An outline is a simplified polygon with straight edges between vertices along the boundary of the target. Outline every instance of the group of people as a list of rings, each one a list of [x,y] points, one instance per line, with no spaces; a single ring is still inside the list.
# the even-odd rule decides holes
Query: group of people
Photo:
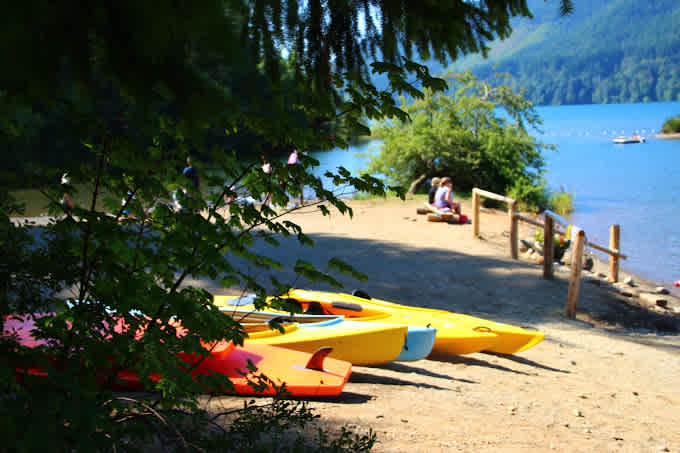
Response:
[[[181,197],[180,193],[190,197],[190,191],[196,191],[201,189],[201,181],[198,171],[191,161],[191,157],[186,156],[186,164],[182,170],[182,174],[187,182],[172,192],[173,206],[176,211],[181,211],[183,208],[180,202]],[[70,183],[70,179],[67,173],[63,173],[60,180],[60,184],[64,187],[64,192],[60,201],[63,210],[67,215],[71,213],[73,206],[68,190]],[[129,205],[131,201],[136,199],[135,194],[129,189],[127,195],[121,199],[122,213],[126,216],[133,216]],[[287,161],[287,165],[297,165],[300,163],[297,149],[293,149],[290,154]],[[272,175],[272,165],[266,159],[264,155],[261,155],[263,164],[260,170],[267,175]],[[294,178],[294,184],[298,186],[300,194],[300,206],[304,204],[303,191],[303,184],[296,178]],[[265,195],[263,203],[269,205],[271,202],[272,193],[270,192]],[[227,204],[234,200],[234,195],[224,195],[224,199]],[[229,190],[236,191],[233,185]]]
[[[432,178],[430,190],[428,194],[428,203],[433,206],[439,211],[455,213],[455,214],[461,215],[460,204],[453,200],[452,180],[449,176],[441,178],[437,177]]]
[[[200,190],[201,184],[197,169],[193,166],[189,156],[186,159],[186,165],[182,171],[183,174],[190,184],[192,190]],[[261,171],[266,175],[271,175],[273,171],[273,166],[266,159],[265,155],[261,155],[262,162]],[[287,165],[295,165],[299,164],[299,157],[297,149],[293,149],[288,158]],[[237,198],[232,194],[237,190],[234,185],[229,188],[231,193],[224,195],[224,200],[227,205],[232,202]],[[267,205],[271,205],[272,192],[269,192],[264,195],[263,204]],[[178,191],[174,191],[173,197],[176,210],[180,210]],[[300,194],[300,205],[303,205],[303,197],[302,193],[303,187],[299,181],[295,177],[295,184],[299,186]],[[180,190],[186,195],[187,189],[181,186]]]

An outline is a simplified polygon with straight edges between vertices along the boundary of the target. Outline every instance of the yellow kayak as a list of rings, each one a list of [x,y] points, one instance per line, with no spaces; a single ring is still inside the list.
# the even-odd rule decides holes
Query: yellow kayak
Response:
[[[371,301],[340,293],[334,293],[300,290],[292,290],[283,298],[298,302],[302,311],[308,314],[326,315],[344,315],[345,318],[363,322],[395,324],[405,326],[424,327],[436,329],[434,343],[429,352],[443,354],[467,354],[491,349],[498,341],[498,336],[487,328],[480,325],[476,329],[450,319],[430,313],[414,311],[408,313],[398,309],[369,305]],[[230,306],[245,310],[254,310],[254,306],[246,299],[241,299],[229,296],[214,296],[214,303],[228,313],[225,308]]]
[[[287,294],[288,298],[296,300],[300,303],[305,311],[315,311],[314,302],[318,303],[323,312],[331,314],[341,314],[353,319],[377,320],[381,315],[386,322],[395,323],[422,324],[437,328],[437,336],[433,352],[454,352],[437,346],[441,336],[452,335],[460,330],[467,331],[471,330],[479,333],[486,332],[496,336],[496,340],[485,345],[476,351],[482,350],[506,354],[510,354],[522,351],[532,347],[541,342],[545,337],[544,333],[486,319],[441,310],[406,306],[378,299],[363,297],[342,293],[334,293],[293,289]],[[470,350],[476,346],[470,346]]]
[[[228,314],[235,320],[242,324],[261,324],[275,321],[279,323],[297,323],[302,328],[319,328],[338,327],[347,328],[354,327],[364,329],[368,323],[347,319],[343,316],[339,315],[292,314],[279,311],[259,311],[245,310],[237,305],[233,305],[235,301],[242,302],[241,298],[224,301],[231,304],[223,306],[220,298],[220,310]],[[400,353],[394,360],[399,361],[417,361],[425,358],[431,353],[436,337],[436,329],[423,326],[408,325],[406,339]]]
[[[329,357],[350,362],[355,365],[377,365],[393,361],[401,354],[409,328],[405,325],[378,323],[367,323],[348,320],[341,317],[334,317],[325,321],[322,328],[307,328],[296,322],[292,323],[282,320],[283,333],[276,329],[270,328],[266,320],[262,322],[254,319],[244,320],[241,325],[249,336],[244,340],[245,344],[262,344],[287,348],[305,352],[313,353],[322,347],[332,347]],[[234,314],[231,316],[238,321],[239,317]],[[225,313],[231,314],[229,310]]]

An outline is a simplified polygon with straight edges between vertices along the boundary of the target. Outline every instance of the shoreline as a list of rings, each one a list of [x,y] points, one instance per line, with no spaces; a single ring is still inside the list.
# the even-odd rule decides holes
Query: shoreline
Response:
[[[543,452],[554,451],[680,451],[680,420],[666,415],[680,411],[676,388],[680,371],[680,335],[663,330],[675,319],[652,307],[634,304],[613,285],[606,284],[594,274],[583,274],[576,319],[564,317],[568,286],[569,266],[556,266],[555,279],[543,280],[541,265],[509,258],[507,212],[481,208],[480,237],[474,237],[471,226],[428,221],[415,211],[423,202],[418,198],[407,200],[364,200],[351,202],[354,218],[333,214],[325,218],[313,210],[291,213],[288,219],[298,223],[317,246],[311,250],[286,241],[272,251],[284,267],[302,258],[322,268],[328,258],[336,256],[370,277],[363,283],[341,276],[346,292],[358,287],[374,297],[398,303],[450,311],[539,330],[547,334],[544,342],[515,355],[482,353],[445,357],[434,357],[414,362],[395,362],[377,367],[355,367],[341,397],[311,402],[325,424],[349,423],[360,429],[372,428],[379,436],[374,452],[459,451]],[[210,407],[217,411],[242,404],[226,397],[213,399]],[[318,283],[303,286],[326,291],[339,291]],[[470,200],[462,200],[464,214],[471,213]],[[294,281],[295,276],[283,272],[284,281]],[[531,230],[520,227],[520,238]]]
[[[664,139],[680,139],[680,133],[661,133],[654,135],[653,138]]]
[[[643,275],[627,269],[625,265],[625,260],[620,260],[619,281],[622,282],[627,278],[632,278],[634,282],[638,282],[645,287],[665,287],[673,297],[680,297],[680,289],[673,287],[673,282],[664,282],[658,279],[650,278]],[[593,273],[607,274],[609,269],[608,261],[598,252],[585,248],[584,253],[592,257],[596,265],[593,269]],[[46,225],[54,217],[47,215],[39,215],[41,216],[21,217],[11,217],[10,220],[14,222],[31,222],[38,226]],[[394,200],[384,199],[371,199],[365,200],[347,199],[344,201],[360,205],[363,203],[375,204],[376,203],[389,203],[393,201],[401,201],[395,198]],[[462,204],[467,211],[471,213],[471,200],[462,199]],[[486,212],[492,212],[495,210],[483,208]],[[497,209],[499,216],[501,211]],[[526,226],[522,221],[520,224]],[[408,200],[403,203],[408,203]]]
[[[650,288],[654,288],[661,287],[665,288],[672,297],[680,298],[680,288],[673,287],[673,281],[665,282],[660,279],[649,278],[642,273],[631,270],[625,265],[625,260],[621,260],[619,271],[619,283],[624,282],[627,278],[631,278],[635,285]],[[604,257],[600,254],[592,251],[592,249],[586,249],[586,253],[593,258],[595,265],[593,269],[595,273],[603,274],[608,276],[609,270],[609,264],[608,259]]]
[[[627,268],[625,259],[620,261],[619,276],[620,282],[629,277],[647,287],[664,287],[668,290],[670,294],[676,297],[680,297],[680,288],[675,288],[672,281],[664,282],[662,280],[646,276],[641,273]],[[597,265],[592,272],[596,273],[607,274],[609,270],[609,265],[607,259],[604,255],[593,249],[585,248],[584,253],[592,257]],[[38,226],[46,225],[55,217],[46,215],[23,217],[11,217],[10,220],[14,222],[31,222]],[[402,203],[398,198],[388,199],[360,199],[346,198],[345,202],[359,206],[363,204],[374,205],[384,203]],[[461,203],[467,213],[471,212],[471,199],[461,199]],[[416,208],[421,201],[417,196],[403,202],[404,203],[414,203],[414,213]],[[495,215],[501,215],[505,216],[506,214],[500,210],[481,208],[488,213],[496,211]],[[518,224],[528,230],[535,228],[527,226],[523,221]],[[676,138],[680,138],[680,133],[678,133]],[[295,212],[293,212],[290,216],[295,216]],[[521,234],[517,237],[522,238]]]

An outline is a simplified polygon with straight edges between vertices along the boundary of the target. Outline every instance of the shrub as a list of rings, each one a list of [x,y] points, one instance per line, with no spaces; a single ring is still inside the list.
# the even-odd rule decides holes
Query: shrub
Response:
[[[518,203],[518,209],[523,211],[538,212],[544,209],[548,206],[549,195],[543,182],[537,184],[531,181],[521,178],[516,180],[506,193],[508,197],[515,199]]]
[[[561,191],[551,193],[550,198],[550,209],[554,212],[560,215],[567,215],[573,211],[573,194],[566,192]]]
[[[662,128],[662,132],[665,133],[680,133],[680,115],[678,115],[674,117],[667,120],[664,124]]]
[[[352,197],[356,200],[373,200],[378,199],[397,198],[395,197],[403,198],[403,190],[389,190],[382,194],[374,194],[363,192],[358,192]]]
[[[385,120],[372,129],[383,141],[378,153],[370,154],[369,173],[385,175],[390,181],[408,188],[412,194],[432,175],[450,175],[455,189],[467,191],[477,187],[499,193],[519,179],[541,185],[540,176],[544,168],[543,150],[555,149],[553,145],[544,144],[527,132],[533,127],[539,128],[541,120],[530,103],[524,98],[521,92],[514,92],[505,81],[505,74],[495,74],[490,81],[481,81],[470,73],[453,75],[448,94],[425,91],[425,97],[408,102],[402,97],[403,108],[409,113],[409,118]],[[541,190],[540,186],[535,194],[522,193],[531,205]]]
[[[337,452],[358,453],[370,451],[376,440],[376,434],[370,429],[365,433],[359,434],[343,426],[337,430],[331,429],[320,420],[320,416],[308,407],[308,403],[303,401],[294,401],[278,397],[266,402],[246,401],[241,410],[229,410],[218,413],[210,413],[210,419],[203,416],[180,417],[186,424],[185,432],[190,436],[187,440],[210,451],[267,452]]]

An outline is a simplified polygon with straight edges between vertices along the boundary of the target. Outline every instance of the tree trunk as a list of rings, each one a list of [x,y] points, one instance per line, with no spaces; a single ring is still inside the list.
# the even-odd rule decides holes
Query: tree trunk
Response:
[[[415,180],[411,183],[409,188],[407,192],[407,194],[411,195],[415,194],[415,192],[422,182],[426,179],[427,179],[428,175],[427,173],[423,173]]]

